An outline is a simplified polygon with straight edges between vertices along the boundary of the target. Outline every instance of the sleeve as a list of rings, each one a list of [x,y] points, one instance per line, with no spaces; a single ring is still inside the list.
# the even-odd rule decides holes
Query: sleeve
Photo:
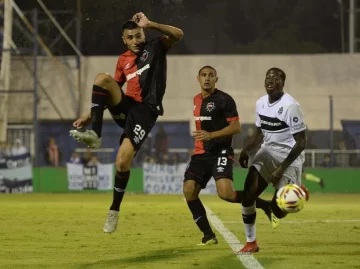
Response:
[[[306,130],[306,126],[305,126],[303,114],[298,104],[291,104],[288,108],[284,119],[286,123],[290,128],[290,130],[291,134],[295,134],[303,131]]]
[[[256,104],[255,114],[256,120],[255,119],[255,124],[257,127],[261,127],[261,121],[258,111],[258,101]]]
[[[124,85],[126,81],[126,77],[123,70],[121,57],[120,56],[117,62],[114,78],[115,81],[121,86],[123,86]]]
[[[235,101],[234,100],[231,96],[226,96],[222,105],[222,109],[224,110],[224,114],[228,122],[239,120],[239,117]]]

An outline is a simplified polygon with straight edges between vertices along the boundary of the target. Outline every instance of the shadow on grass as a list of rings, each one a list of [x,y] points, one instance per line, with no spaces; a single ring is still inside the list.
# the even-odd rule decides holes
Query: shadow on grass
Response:
[[[185,259],[188,253],[208,251],[208,249],[199,249],[195,250],[191,248],[170,248],[168,249],[162,249],[141,253],[135,256],[131,257],[121,258],[109,260],[102,260],[92,263],[79,265],[78,267],[79,269],[96,268],[112,268],[117,265],[119,269],[120,268],[126,268],[126,265],[132,265],[139,264],[139,269],[142,264],[146,264],[158,262],[163,262],[165,266],[166,263],[174,259]]]

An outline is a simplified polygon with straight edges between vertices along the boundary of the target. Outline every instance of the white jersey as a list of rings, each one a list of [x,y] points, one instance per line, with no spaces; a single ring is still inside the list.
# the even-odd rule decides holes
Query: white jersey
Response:
[[[288,155],[296,142],[293,135],[306,129],[304,122],[303,115],[299,104],[293,97],[286,93],[284,93],[282,97],[277,102],[270,104],[268,100],[268,95],[261,97],[256,103],[256,126],[261,128],[264,136],[264,140],[262,146],[272,151],[274,151]],[[304,162],[304,152],[300,157]]]

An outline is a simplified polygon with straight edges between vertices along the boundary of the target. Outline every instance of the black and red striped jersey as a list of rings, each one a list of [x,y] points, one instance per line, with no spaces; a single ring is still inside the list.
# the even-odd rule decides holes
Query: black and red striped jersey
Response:
[[[194,109],[193,113],[197,130],[204,130],[208,132],[212,132],[220,130],[228,126],[231,121],[239,120],[239,117],[234,99],[228,94],[220,90],[216,89],[213,93],[205,98],[203,98],[201,93],[194,97]],[[232,143],[232,136],[228,136],[207,141],[195,141],[195,147],[194,154],[215,153],[219,153],[224,150],[231,151],[233,154]]]
[[[158,37],[145,42],[142,52],[138,55],[134,54],[129,50],[120,56],[117,63],[114,79],[122,86],[126,81],[127,83],[126,95],[139,102],[142,102],[149,105],[153,109],[161,116],[163,112],[162,100],[165,93],[166,83],[166,70],[167,66],[166,59],[167,50],[162,43],[162,37]]]

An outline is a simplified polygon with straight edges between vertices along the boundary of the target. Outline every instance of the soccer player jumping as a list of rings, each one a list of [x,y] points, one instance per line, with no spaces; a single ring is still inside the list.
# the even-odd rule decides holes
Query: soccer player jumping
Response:
[[[259,249],[256,239],[256,232],[255,221],[256,217],[255,202],[257,197],[265,190],[269,183],[273,184],[275,188],[275,194],[271,202],[272,218],[272,224],[275,229],[279,223],[279,219],[285,217],[286,213],[281,210],[277,205],[276,200],[276,191],[283,186],[287,184],[295,184],[301,187],[301,176],[302,168],[305,158],[304,150],[306,145],[306,141],[305,126],[302,112],[298,103],[293,97],[283,91],[286,76],[283,70],[276,68],[272,68],[267,71],[265,79],[265,87],[267,94],[259,99],[256,103],[256,132],[242,151],[239,160],[241,167],[247,168],[249,157],[248,152],[255,148],[263,141],[260,148],[253,158],[244,186],[244,191],[242,205],[242,211],[247,243],[240,251],[240,253],[246,253],[257,252]],[[308,199],[308,194],[306,188],[304,190]]]
[[[204,245],[217,244],[217,239],[209,224],[206,214],[205,208],[199,198],[200,190],[205,188],[209,180],[214,177],[218,194],[221,199],[233,203],[241,203],[243,196],[243,192],[233,190],[233,172],[234,154],[232,146],[232,139],[234,135],[240,132],[240,125],[238,113],[234,99],[228,94],[216,88],[216,83],[218,79],[216,70],[210,66],[204,66],[199,71],[197,79],[200,84],[201,92],[194,97],[194,109],[193,114],[195,119],[196,129],[193,134],[195,141],[195,150],[184,176],[183,190],[185,198],[194,220],[199,228],[204,234],[200,245]],[[256,201],[256,206],[263,209],[270,219],[271,218],[270,201],[265,201],[259,198]]]
[[[149,21],[143,13],[136,13],[131,20],[124,23],[122,29],[122,39],[128,50],[118,58],[114,79],[109,74],[101,73],[96,76],[92,91],[91,112],[75,121],[72,125],[77,128],[82,128],[91,122],[93,129],[82,132],[75,130],[70,131],[70,135],[80,142],[85,143],[89,148],[98,149],[101,144],[101,134],[104,109],[108,108],[114,121],[125,130],[120,139],[120,147],[117,154],[115,166],[117,170],[114,183],[113,200],[103,231],[108,234],[115,231],[117,227],[119,209],[130,175],[131,162],[155,123],[159,115],[163,114],[162,100],[165,93],[166,83],[166,55],[171,46],[182,38],[183,31],[174,27]],[[146,40],[143,28],[156,30],[163,34],[162,37]],[[121,88],[127,81],[127,89],[125,95]]]

